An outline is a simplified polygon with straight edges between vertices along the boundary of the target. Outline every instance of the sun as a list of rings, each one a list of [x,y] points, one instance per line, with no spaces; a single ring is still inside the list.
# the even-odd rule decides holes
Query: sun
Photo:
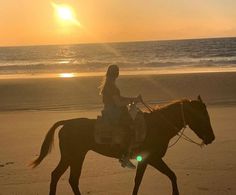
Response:
[[[58,17],[63,20],[73,20],[74,18],[72,11],[69,7],[65,7],[61,6],[62,7],[58,7],[57,10]]]
[[[80,26],[80,22],[77,20],[73,10],[70,6],[62,4],[57,4],[53,2],[51,3],[55,11],[56,15],[56,16],[60,22],[74,24]]]

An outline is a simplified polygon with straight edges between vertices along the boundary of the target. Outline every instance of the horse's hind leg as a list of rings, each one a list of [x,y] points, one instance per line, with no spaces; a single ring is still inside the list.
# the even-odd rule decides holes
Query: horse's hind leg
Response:
[[[49,195],[55,195],[56,193],[56,188],[58,181],[62,175],[66,170],[68,167],[69,166],[67,161],[63,159],[61,159],[58,165],[51,174],[51,178],[50,189]]]
[[[135,184],[132,195],[137,195],[139,188],[140,185],[144,174],[147,166],[147,163],[138,163],[138,165],[135,178]]]
[[[172,185],[172,191],[173,189],[172,195],[179,195],[179,193],[177,183],[177,178],[174,172],[168,167],[164,161],[160,158],[161,159],[156,159],[152,161],[149,162],[150,166],[151,165],[162,173],[169,177],[170,181],[171,179]]]
[[[81,156],[80,156],[76,158],[72,161],[70,163],[70,173],[69,182],[73,191],[75,195],[81,195],[79,188],[79,178],[81,174],[81,171],[85,155]]]

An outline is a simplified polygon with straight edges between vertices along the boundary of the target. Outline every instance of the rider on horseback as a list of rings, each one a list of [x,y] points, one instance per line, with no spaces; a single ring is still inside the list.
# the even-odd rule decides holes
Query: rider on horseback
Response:
[[[119,75],[119,67],[116,65],[110,65],[107,70],[106,75],[106,76],[102,85],[101,88],[100,94],[102,95],[104,106],[103,114],[105,117],[108,116],[111,118],[113,123],[121,126],[127,130],[127,135],[121,146],[123,151],[123,155],[121,157],[119,161],[121,163],[122,167],[135,168],[135,166],[131,163],[129,159],[130,159],[132,135],[134,133],[132,127],[132,119],[128,112],[127,105],[131,104],[132,103],[136,103],[141,102],[142,98],[141,95],[140,95],[136,97],[124,97],[120,95],[120,91],[117,86],[115,82]]]

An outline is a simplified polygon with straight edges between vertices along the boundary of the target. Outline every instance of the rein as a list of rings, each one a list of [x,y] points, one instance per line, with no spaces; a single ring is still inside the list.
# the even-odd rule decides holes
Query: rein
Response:
[[[183,105],[183,101],[181,101],[181,113],[183,122],[183,126],[181,130],[179,131],[181,132],[178,131],[177,136],[179,136],[177,140],[172,144],[167,147],[169,148],[173,146],[178,143],[178,141],[182,138],[187,141],[191,143],[195,144],[201,147],[203,147],[204,144],[202,143],[198,143],[193,140],[189,137],[184,134],[184,132],[187,127],[187,125],[185,117]],[[149,105],[142,100],[141,103],[151,112],[152,112],[156,109],[154,109]],[[171,123],[170,123],[174,128],[174,129],[178,130],[179,129],[176,126]],[[168,121],[164,115],[163,117]]]
[[[142,100],[141,99],[141,103],[151,112],[155,111],[154,110],[153,108]]]

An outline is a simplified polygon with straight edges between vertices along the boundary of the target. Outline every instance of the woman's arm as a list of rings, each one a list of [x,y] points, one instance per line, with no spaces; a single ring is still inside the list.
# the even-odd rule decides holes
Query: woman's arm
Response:
[[[122,106],[126,106],[131,103],[134,102],[136,103],[141,102],[141,95],[140,95],[136,97],[126,97],[115,95],[114,94],[113,98],[116,105],[120,107]]]

